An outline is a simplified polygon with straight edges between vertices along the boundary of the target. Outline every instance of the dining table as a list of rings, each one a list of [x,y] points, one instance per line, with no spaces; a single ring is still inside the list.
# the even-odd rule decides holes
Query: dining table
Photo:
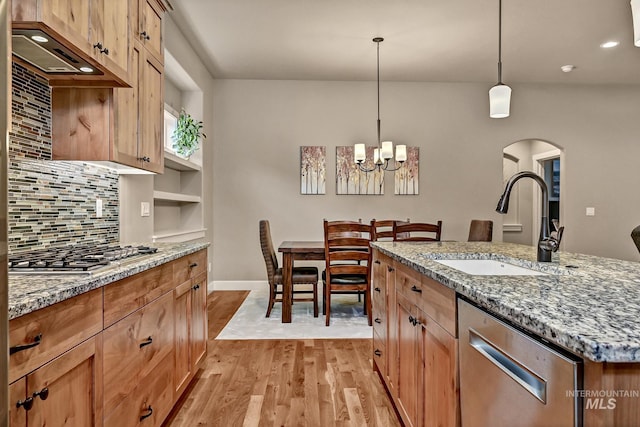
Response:
[[[306,260],[321,261],[325,260],[325,252],[324,241],[283,241],[277,250],[282,254],[283,264],[282,268],[283,274],[282,315],[282,323],[291,323],[292,319],[292,274],[294,261],[299,260]]]

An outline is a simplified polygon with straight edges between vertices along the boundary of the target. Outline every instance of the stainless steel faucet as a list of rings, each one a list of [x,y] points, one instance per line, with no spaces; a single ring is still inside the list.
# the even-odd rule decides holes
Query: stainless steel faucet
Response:
[[[537,251],[537,260],[540,262],[551,262],[551,254],[558,250],[564,229],[563,226],[558,229],[556,236],[552,236],[549,226],[549,213],[548,190],[545,181],[538,175],[529,171],[525,171],[514,174],[507,182],[504,192],[500,198],[496,210],[498,213],[505,214],[508,212],[509,199],[513,186],[519,179],[527,177],[533,179],[540,186],[542,193],[542,209],[541,226]]]

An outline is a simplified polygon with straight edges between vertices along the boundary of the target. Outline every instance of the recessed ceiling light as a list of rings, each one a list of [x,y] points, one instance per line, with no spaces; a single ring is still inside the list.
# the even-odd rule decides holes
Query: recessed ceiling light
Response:
[[[80,71],[87,73],[90,73],[94,71],[92,68],[88,67],[80,67]]]
[[[605,48],[611,48],[615,47],[619,45],[619,42],[617,41],[608,41],[601,44],[600,47]]]
[[[48,42],[48,39],[40,35],[34,35],[30,37],[33,38],[31,39],[39,43],[44,43]]]

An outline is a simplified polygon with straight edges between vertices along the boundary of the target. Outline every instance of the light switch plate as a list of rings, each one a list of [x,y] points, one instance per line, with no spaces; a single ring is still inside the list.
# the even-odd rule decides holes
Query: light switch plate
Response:
[[[595,216],[595,208],[593,207],[587,207],[586,210],[586,216]]]
[[[148,202],[141,202],[141,217],[149,217],[150,215],[150,203]]]

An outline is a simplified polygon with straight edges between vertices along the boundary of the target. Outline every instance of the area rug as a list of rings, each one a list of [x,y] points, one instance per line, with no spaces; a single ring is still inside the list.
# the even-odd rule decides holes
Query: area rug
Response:
[[[331,303],[331,322],[329,327],[325,326],[325,317],[321,312],[317,318],[313,318],[313,306],[311,302],[295,302],[292,307],[292,323],[286,324],[281,323],[281,303],[276,303],[269,318],[265,317],[268,300],[268,289],[252,290],[233,317],[221,332],[215,339],[219,340],[258,339],[312,339],[335,338],[372,338],[372,329],[367,323],[367,318],[363,313],[363,303],[357,301],[357,295],[333,295]]]

